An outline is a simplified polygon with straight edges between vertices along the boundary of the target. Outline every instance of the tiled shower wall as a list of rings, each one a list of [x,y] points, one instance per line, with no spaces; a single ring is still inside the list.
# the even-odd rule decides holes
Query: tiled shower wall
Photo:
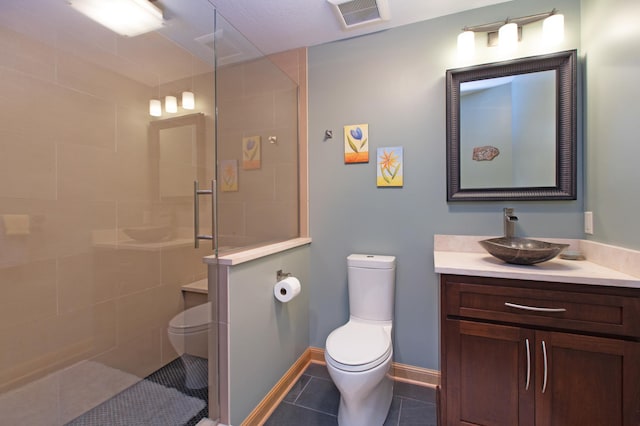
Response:
[[[218,106],[219,110],[218,149],[218,160],[238,160],[239,180],[237,192],[219,192],[218,201],[220,246],[244,246],[295,238],[300,235],[298,200],[299,192],[298,147],[306,144],[306,123],[299,140],[298,122],[307,123],[303,116],[298,119],[298,83],[302,95],[306,96],[306,49],[300,49],[282,53],[270,58],[262,58],[219,68],[217,72]],[[261,142],[261,165],[259,169],[244,170],[242,163],[242,138],[258,136]],[[269,137],[276,137],[276,142],[269,141]],[[299,105],[307,105],[302,98]]]
[[[141,377],[153,371],[176,356],[166,338],[167,321],[182,309],[181,285],[207,276],[200,259],[211,252],[210,246],[195,251],[190,244],[131,245],[123,244],[128,238],[121,232],[123,228],[143,225],[173,215],[177,227],[188,226],[191,216],[191,199],[162,204],[150,189],[150,155],[147,139],[149,98],[191,89],[196,95],[196,109],[206,115],[207,141],[213,141],[213,68],[155,33],[124,40],[105,30],[81,37],[31,23],[3,22],[0,28],[0,232],[0,394],[81,360],[91,359]],[[9,215],[18,215],[20,223],[28,222],[27,230],[16,228]],[[208,176],[212,175],[213,149],[208,147]]]

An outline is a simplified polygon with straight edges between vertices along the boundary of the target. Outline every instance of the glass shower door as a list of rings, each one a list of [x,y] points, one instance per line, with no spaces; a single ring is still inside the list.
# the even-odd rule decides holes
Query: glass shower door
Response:
[[[207,0],[163,0],[165,24],[159,29],[133,36],[122,36],[87,17],[64,1],[2,0],[0,10],[0,180],[0,423],[43,425],[84,424],[153,424],[164,407],[173,407],[171,423],[188,424],[205,415],[217,418],[217,406],[207,406],[206,386],[198,391],[187,387],[181,348],[167,334],[172,321],[188,307],[184,287],[207,288],[207,269],[202,259],[215,253],[209,243],[193,249],[193,180],[212,181],[215,177],[215,60],[212,42],[215,31],[215,10]],[[136,401],[134,410],[125,410],[120,402],[131,397]],[[202,218],[211,218],[211,203],[202,203]],[[215,374],[209,386],[218,390]],[[213,233],[203,226],[202,233]]]

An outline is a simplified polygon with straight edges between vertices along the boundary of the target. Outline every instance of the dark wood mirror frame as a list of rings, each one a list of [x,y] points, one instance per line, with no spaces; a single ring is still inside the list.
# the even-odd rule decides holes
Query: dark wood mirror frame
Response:
[[[577,56],[576,50],[561,52],[463,68],[446,70],[446,120],[447,201],[496,201],[519,200],[575,200],[577,195],[576,182],[577,156]],[[556,168],[555,186],[547,187],[475,188],[461,188],[460,181],[460,84],[466,82],[550,70],[556,71]]]

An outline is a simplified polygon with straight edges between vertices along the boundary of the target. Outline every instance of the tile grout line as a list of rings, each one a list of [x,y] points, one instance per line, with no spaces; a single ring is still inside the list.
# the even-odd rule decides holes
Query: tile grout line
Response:
[[[310,383],[314,376],[308,375],[309,379],[305,385],[302,388],[292,403],[292,405],[298,405],[296,404],[298,400]],[[303,374],[301,377],[302,377],[305,375]]]

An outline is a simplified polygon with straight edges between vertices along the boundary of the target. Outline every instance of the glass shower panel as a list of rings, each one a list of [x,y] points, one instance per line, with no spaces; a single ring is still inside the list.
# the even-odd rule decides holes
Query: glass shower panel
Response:
[[[216,102],[218,109],[217,136],[218,182],[218,243],[221,254],[299,237],[298,115],[298,83],[284,71],[290,71],[297,76],[298,63],[287,59],[286,55],[265,56],[225,19],[218,14],[215,43],[217,63],[216,72]]]
[[[0,11],[0,259],[0,423],[40,425],[87,424],[154,424],[160,408],[171,406],[172,423],[183,424],[208,414],[215,419],[218,408],[207,405],[207,388],[191,389],[186,379],[182,348],[168,337],[168,323],[189,305],[206,302],[206,297],[189,301],[182,296],[183,285],[207,288],[203,257],[214,253],[210,242],[193,248],[193,180],[199,179],[204,186],[215,177],[215,61],[213,47],[215,10],[207,0],[162,0],[166,24],[162,29],[131,37],[122,37],[79,13],[65,1],[1,0]],[[203,233],[211,233],[211,202],[202,202]],[[149,104],[153,98],[162,104],[161,117],[150,117]],[[136,400],[136,410],[126,411],[117,407],[123,398]],[[166,96],[176,96],[177,113],[166,112]],[[183,91],[195,94],[195,108],[181,102]],[[192,368],[202,366],[206,377],[206,361],[197,356],[188,359]]]

